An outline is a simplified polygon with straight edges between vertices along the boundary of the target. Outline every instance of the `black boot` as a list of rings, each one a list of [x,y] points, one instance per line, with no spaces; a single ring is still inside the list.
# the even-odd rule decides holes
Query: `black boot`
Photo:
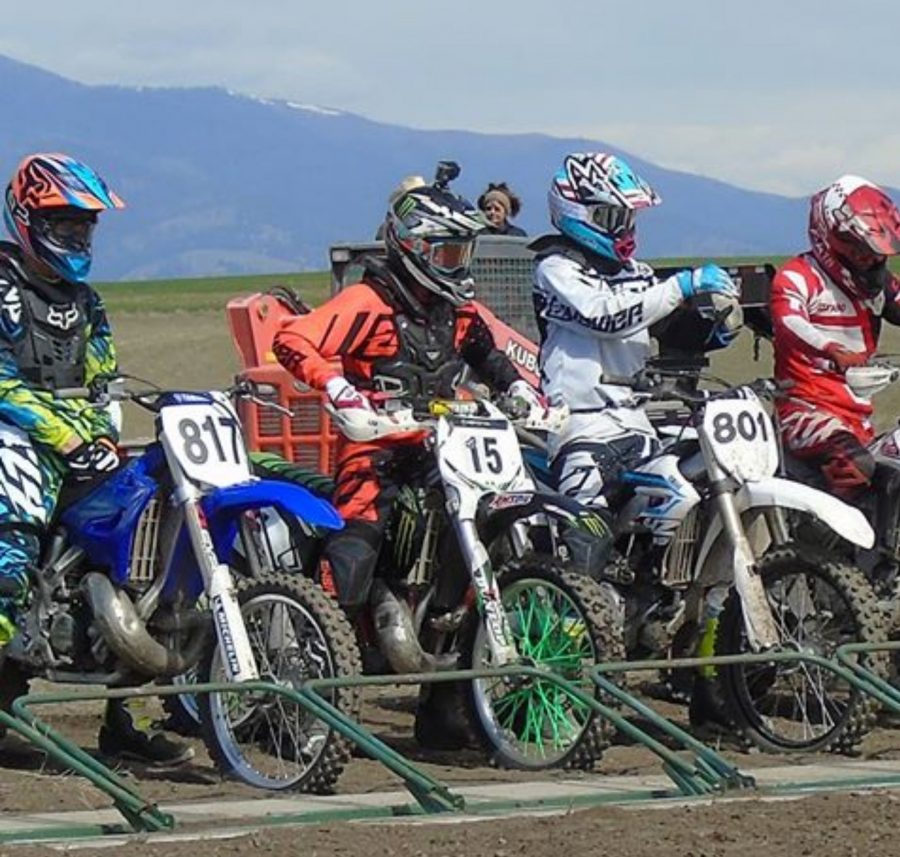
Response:
[[[471,726],[466,696],[467,686],[461,682],[439,682],[422,686],[416,711],[415,724],[415,737],[418,744],[425,749],[444,751],[477,748],[479,744]]]
[[[110,700],[107,704],[104,724],[100,728],[98,739],[98,747],[101,754],[109,758],[135,761],[145,765],[156,767],[166,767],[179,765],[193,758],[195,751],[186,743],[171,739],[162,732],[149,728],[145,731],[137,727],[124,700]]]
[[[726,734],[731,732],[731,725],[725,712],[724,707],[715,690],[714,684],[715,680],[704,677],[698,674],[694,679],[689,708],[689,722],[694,729],[710,733]]]

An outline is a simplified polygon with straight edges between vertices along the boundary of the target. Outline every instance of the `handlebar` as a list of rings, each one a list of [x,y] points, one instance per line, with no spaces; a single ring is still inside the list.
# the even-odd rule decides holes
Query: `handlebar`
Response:
[[[153,413],[158,413],[167,397],[199,397],[208,396],[210,391],[196,391],[180,389],[162,389],[145,380],[131,375],[122,374],[114,376],[99,376],[86,386],[61,388],[54,390],[54,398],[62,400],[80,399],[86,401],[89,407],[103,408],[113,402],[132,402]],[[270,407],[292,417],[292,412],[278,404],[259,397],[262,390],[258,385],[246,380],[240,380],[221,392],[233,399],[244,398],[253,401],[261,406]],[[134,380],[152,387],[148,390],[129,390],[126,385],[128,380]]]
[[[706,377],[721,384],[726,388],[721,391],[701,390],[686,390],[665,382],[683,380],[695,382],[701,379],[701,373],[695,370],[649,368],[631,377],[608,375],[602,375],[600,380],[602,384],[627,387],[635,394],[635,398],[647,402],[679,402],[692,409],[714,400],[732,397],[737,390],[749,389],[761,398],[775,398],[793,386],[793,382],[762,378],[744,384],[729,385],[717,378]]]

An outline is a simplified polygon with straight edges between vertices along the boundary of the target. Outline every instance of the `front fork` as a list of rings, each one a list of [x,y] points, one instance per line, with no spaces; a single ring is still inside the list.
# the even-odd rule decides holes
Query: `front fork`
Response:
[[[734,583],[741,600],[744,623],[751,648],[756,652],[775,648],[780,644],[780,637],[766,593],[764,584],[757,570],[756,558],[748,539],[735,504],[734,496],[729,484],[729,478],[719,467],[711,450],[705,449],[705,454],[715,503],[723,524],[724,529],[733,547],[733,565]]]
[[[505,610],[502,603],[500,589],[488,554],[479,536],[474,521],[453,518],[462,554],[468,565],[482,619],[485,625],[493,666],[503,666],[516,662],[519,658]]]
[[[186,485],[179,492],[185,523],[204,583],[204,589],[207,594],[221,652],[229,681],[238,682],[258,679],[259,675],[237,598],[230,569],[219,561],[200,506],[199,495]]]

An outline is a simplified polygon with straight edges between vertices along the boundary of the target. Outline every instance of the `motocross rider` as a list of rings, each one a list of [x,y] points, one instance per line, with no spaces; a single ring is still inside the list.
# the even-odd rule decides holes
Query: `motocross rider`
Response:
[[[99,374],[116,373],[117,363],[110,327],[100,296],[85,282],[92,261],[92,236],[99,212],[125,206],[90,167],[66,155],[38,153],[23,158],[5,191],[4,222],[13,242],[0,242],[0,652],[16,633],[16,614],[28,599],[29,569],[40,561],[41,544],[66,479],[89,480],[118,467],[117,430],[112,412],[91,407],[83,400],[56,400],[53,389],[88,385]],[[149,764],[174,764],[191,758],[192,748],[138,728],[123,701],[109,701],[98,744],[104,755],[134,758]],[[26,690],[14,663],[6,663],[2,669],[4,703]]]
[[[432,185],[411,188],[391,202],[384,221],[385,261],[369,257],[360,283],[347,287],[318,309],[289,321],[274,338],[273,350],[278,360],[301,381],[326,394],[335,408],[371,410],[375,401],[388,397],[418,401],[453,396],[467,365],[488,386],[525,400],[532,409],[546,410],[545,399],[520,377],[507,357],[498,350],[474,300],[470,267],[476,236],[487,226],[481,215],[468,201],[454,194],[440,178]],[[339,439],[333,500],[347,526],[329,537],[325,550],[338,600],[352,617],[368,600],[385,529],[406,468],[412,467],[422,439],[408,436],[365,443]],[[439,683],[422,688],[416,719],[416,740],[433,749],[450,749],[464,745],[468,739],[458,686]]]
[[[533,297],[539,331],[542,386],[553,405],[568,404],[572,414],[561,432],[550,439],[550,459],[558,490],[589,506],[606,506],[604,488],[614,485],[620,472],[653,453],[657,446],[657,433],[624,380],[639,374],[651,353],[650,326],[672,323],[686,330],[698,328],[689,319],[699,315],[692,307],[694,297],[707,294],[736,301],[740,291],[725,270],[711,263],[659,280],[650,265],[636,260],[635,213],[660,204],[660,196],[619,157],[601,152],[568,155],[553,178],[548,196],[550,220],[559,233],[541,237],[530,245],[537,255]],[[696,678],[691,717],[697,722],[713,718],[705,679]],[[725,347],[736,332],[724,325],[710,331],[716,340],[705,347]],[[701,640],[699,653],[708,653],[714,639],[715,621],[709,621]]]
[[[854,395],[844,376],[848,368],[864,365],[876,351],[882,319],[900,325],[900,281],[887,269],[887,257],[900,254],[900,212],[884,191],[861,177],[844,175],[811,197],[809,228],[811,249],[790,260],[778,270],[772,284],[770,302],[773,329],[776,379],[792,383],[786,397],[777,406],[784,444],[792,454],[819,469],[833,492],[845,499],[856,500],[869,485],[875,472],[875,460],[866,447],[874,437],[871,400]]]

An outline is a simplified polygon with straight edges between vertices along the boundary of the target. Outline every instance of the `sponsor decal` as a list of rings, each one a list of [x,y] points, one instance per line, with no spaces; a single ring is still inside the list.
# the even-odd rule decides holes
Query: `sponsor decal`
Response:
[[[495,495],[490,501],[488,505],[491,510],[496,511],[528,505],[534,497],[534,493],[509,493]]]
[[[215,622],[219,632],[220,644],[223,650],[223,655],[228,665],[230,676],[237,676],[241,673],[239,659],[227,618],[226,609],[221,595],[215,595],[212,600],[212,609]]]

